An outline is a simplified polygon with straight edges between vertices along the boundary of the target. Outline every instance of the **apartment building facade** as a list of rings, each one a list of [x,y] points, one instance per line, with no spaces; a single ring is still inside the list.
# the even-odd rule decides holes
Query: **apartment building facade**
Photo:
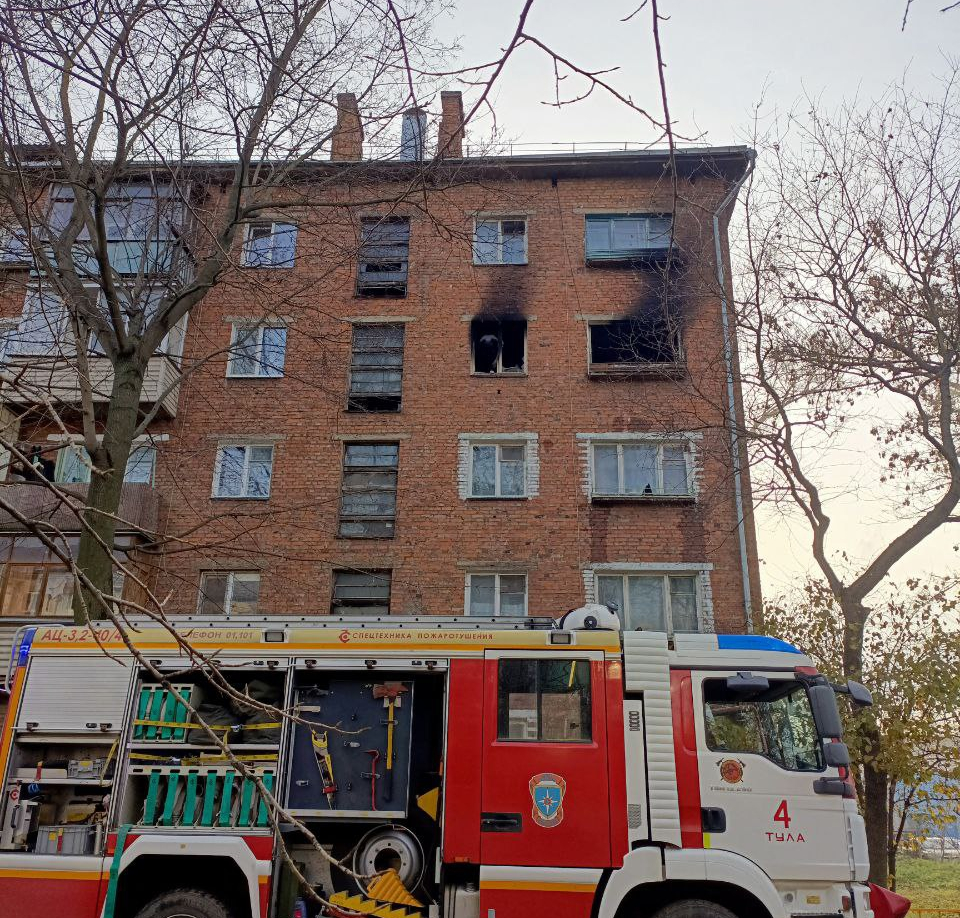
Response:
[[[746,148],[472,156],[465,150],[459,94],[444,93],[436,157],[423,157],[424,116],[411,112],[396,160],[365,160],[356,102],[344,95],[329,162],[307,164],[276,205],[246,227],[231,270],[152,358],[140,407],[153,417],[126,470],[118,552],[149,539],[155,547],[136,556],[145,577],[170,614],[236,617],[255,615],[554,615],[588,601],[608,602],[628,626],[683,631],[744,631],[760,598],[748,475],[733,430],[741,413],[735,346],[730,334],[727,223],[752,154]],[[31,462],[6,462],[4,494],[29,519],[45,519],[69,534],[70,517],[39,479],[52,480],[81,498],[90,473],[75,439],[80,417],[71,402],[77,368],[54,345],[60,320],[51,321],[42,277],[7,247],[1,300],[7,328],[4,367],[52,391],[62,409],[56,421],[7,382],[0,393],[6,435]],[[0,618],[7,633],[36,617],[68,617],[72,578],[12,514],[0,517],[4,572],[0,587]],[[214,163],[196,170],[205,208],[215,211],[225,195]],[[94,348],[88,373],[110,374]]]

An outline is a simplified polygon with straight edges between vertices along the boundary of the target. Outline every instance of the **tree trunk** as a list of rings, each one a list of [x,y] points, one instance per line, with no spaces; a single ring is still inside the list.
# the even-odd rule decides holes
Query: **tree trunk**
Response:
[[[114,379],[102,439],[91,457],[92,471],[83,518],[86,524],[81,533],[76,566],[91,582],[92,588],[78,585],[74,592],[73,611],[76,624],[85,624],[88,619],[104,619],[107,613],[100,595],[112,595],[114,562],[112,553],[125,471],[138,421],[139,405],[144,373],[144,368],[134,358],[119,358],[114,366]]]
[[[864,762],[863,768],[864,782],[864,813],[870,862],[869,881],[887,887],[890,881],[890,867],[889,860],[891,848],[889,834],[888,776],[870,762]]]
[[[863,779],[861,798],[866,829],[870,866],[870,881],[884,886],[888,883],[889,829],[887,790],[887,776],[877,768],[878,746],[877,732],[869,708],[855,713],[850,722],[854,736],[850,737],[852,749],[858,750]],[[843,670],[845,678],[860,682],[863,678],[863,649],[865,628],[869,612],[859,598],[840,594],[837,598],[844,618]]]

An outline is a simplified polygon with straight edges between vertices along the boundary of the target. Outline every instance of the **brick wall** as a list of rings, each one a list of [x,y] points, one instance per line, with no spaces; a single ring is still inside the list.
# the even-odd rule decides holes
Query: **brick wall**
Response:
[[[494,176],[446,189],[419,206],[401,204],[390,211],[411,217],[409,288],[405,299],[356,297],[356,217],[388,211],[374,204],[302,216],[296,268],[236,271],[191,314],[184,360],[186,373],[177,418],[167,423],[158,477],[170,533],[185,533],[198,551],[170,553],[158,562],[160,593],[170,595],[170,611],[194,610],[200,570],[224,568],[261,570],[261,611],[304,614],[329,612],[332,568],[393,569],[392,613],[460,613],[464,607],[464,573],[470,570],[527,570],[530,613],[555,614],[584,602],[591,570],[606,563],[669,571],[673,565],[698,566],[705,620],[721,630],[743,630],[744,612],[728,434],[723,426],[724,373],[719,300],[714,274],[710,214],[725,190],[717,180],[682,181],[676,233],[686,261],[681,285],[687,373],[674,378],[600,378],[587,375],[587,317],[626,315],[655,288],[648,272],[584,264],[584,215],[592,211],[672,211],[671,183],[627,176],[533,178]],[[585,492],[582,434],[621,431],[695,436],[697,494],[694,501],[593,503]],[[343,443],[380,437],[399,444],[398,510],[394,538],[367,540],[337,538]],[[393,318],[406,324],[402,410],[396,414],[358,413],[345,410],[352,320]],[[472,501],[463,499],[461,434],[536,434],[539,472],[538,493],[529,499]],[[227,379],[225,355],[232,319],[258,317],[278,314],[288,325],[285,375],[279,379]],[[472,316],[521,313],[528,321],[527,373],[516,378],[471,376],[469,322]],[[214,500],[210,495],[218,441],[258,439],[274,444],[273,480],[269,501]],[[522,266],[474,266],[469,241],[475,211],[527,216],[529,264]],[[340,201],[390,197],[392,189],[370,184],[336,190]]]

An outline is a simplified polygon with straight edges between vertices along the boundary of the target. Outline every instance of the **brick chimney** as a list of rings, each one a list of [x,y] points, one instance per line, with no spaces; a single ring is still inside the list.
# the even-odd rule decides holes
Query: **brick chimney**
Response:
[[[356,97],[353,93],[339,93],[337,97],[337,121],[331,140],[331,161],[358,161],[362,159],[363,130]]]
[[[460,91],[442,91],[441,96],[441,103],[442,111],[439,129],[438,146],[438,157],[445,158],[461,158],[463,154],[463,145],[464,131],[463,127],[464,113],[462,95]]]

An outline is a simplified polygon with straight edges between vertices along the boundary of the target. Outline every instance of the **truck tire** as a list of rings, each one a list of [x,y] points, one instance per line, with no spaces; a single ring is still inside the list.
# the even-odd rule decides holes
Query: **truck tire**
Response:
[[[653,918],[738,918],[735,914],[728,909],[713,902],[699,899],[688,899],[675,902],[661,908],[654,914]]]
[[[141,908],[134,918],[236,918],[218,898],[204,891],[193,889],[174,889],[159,895]]]

